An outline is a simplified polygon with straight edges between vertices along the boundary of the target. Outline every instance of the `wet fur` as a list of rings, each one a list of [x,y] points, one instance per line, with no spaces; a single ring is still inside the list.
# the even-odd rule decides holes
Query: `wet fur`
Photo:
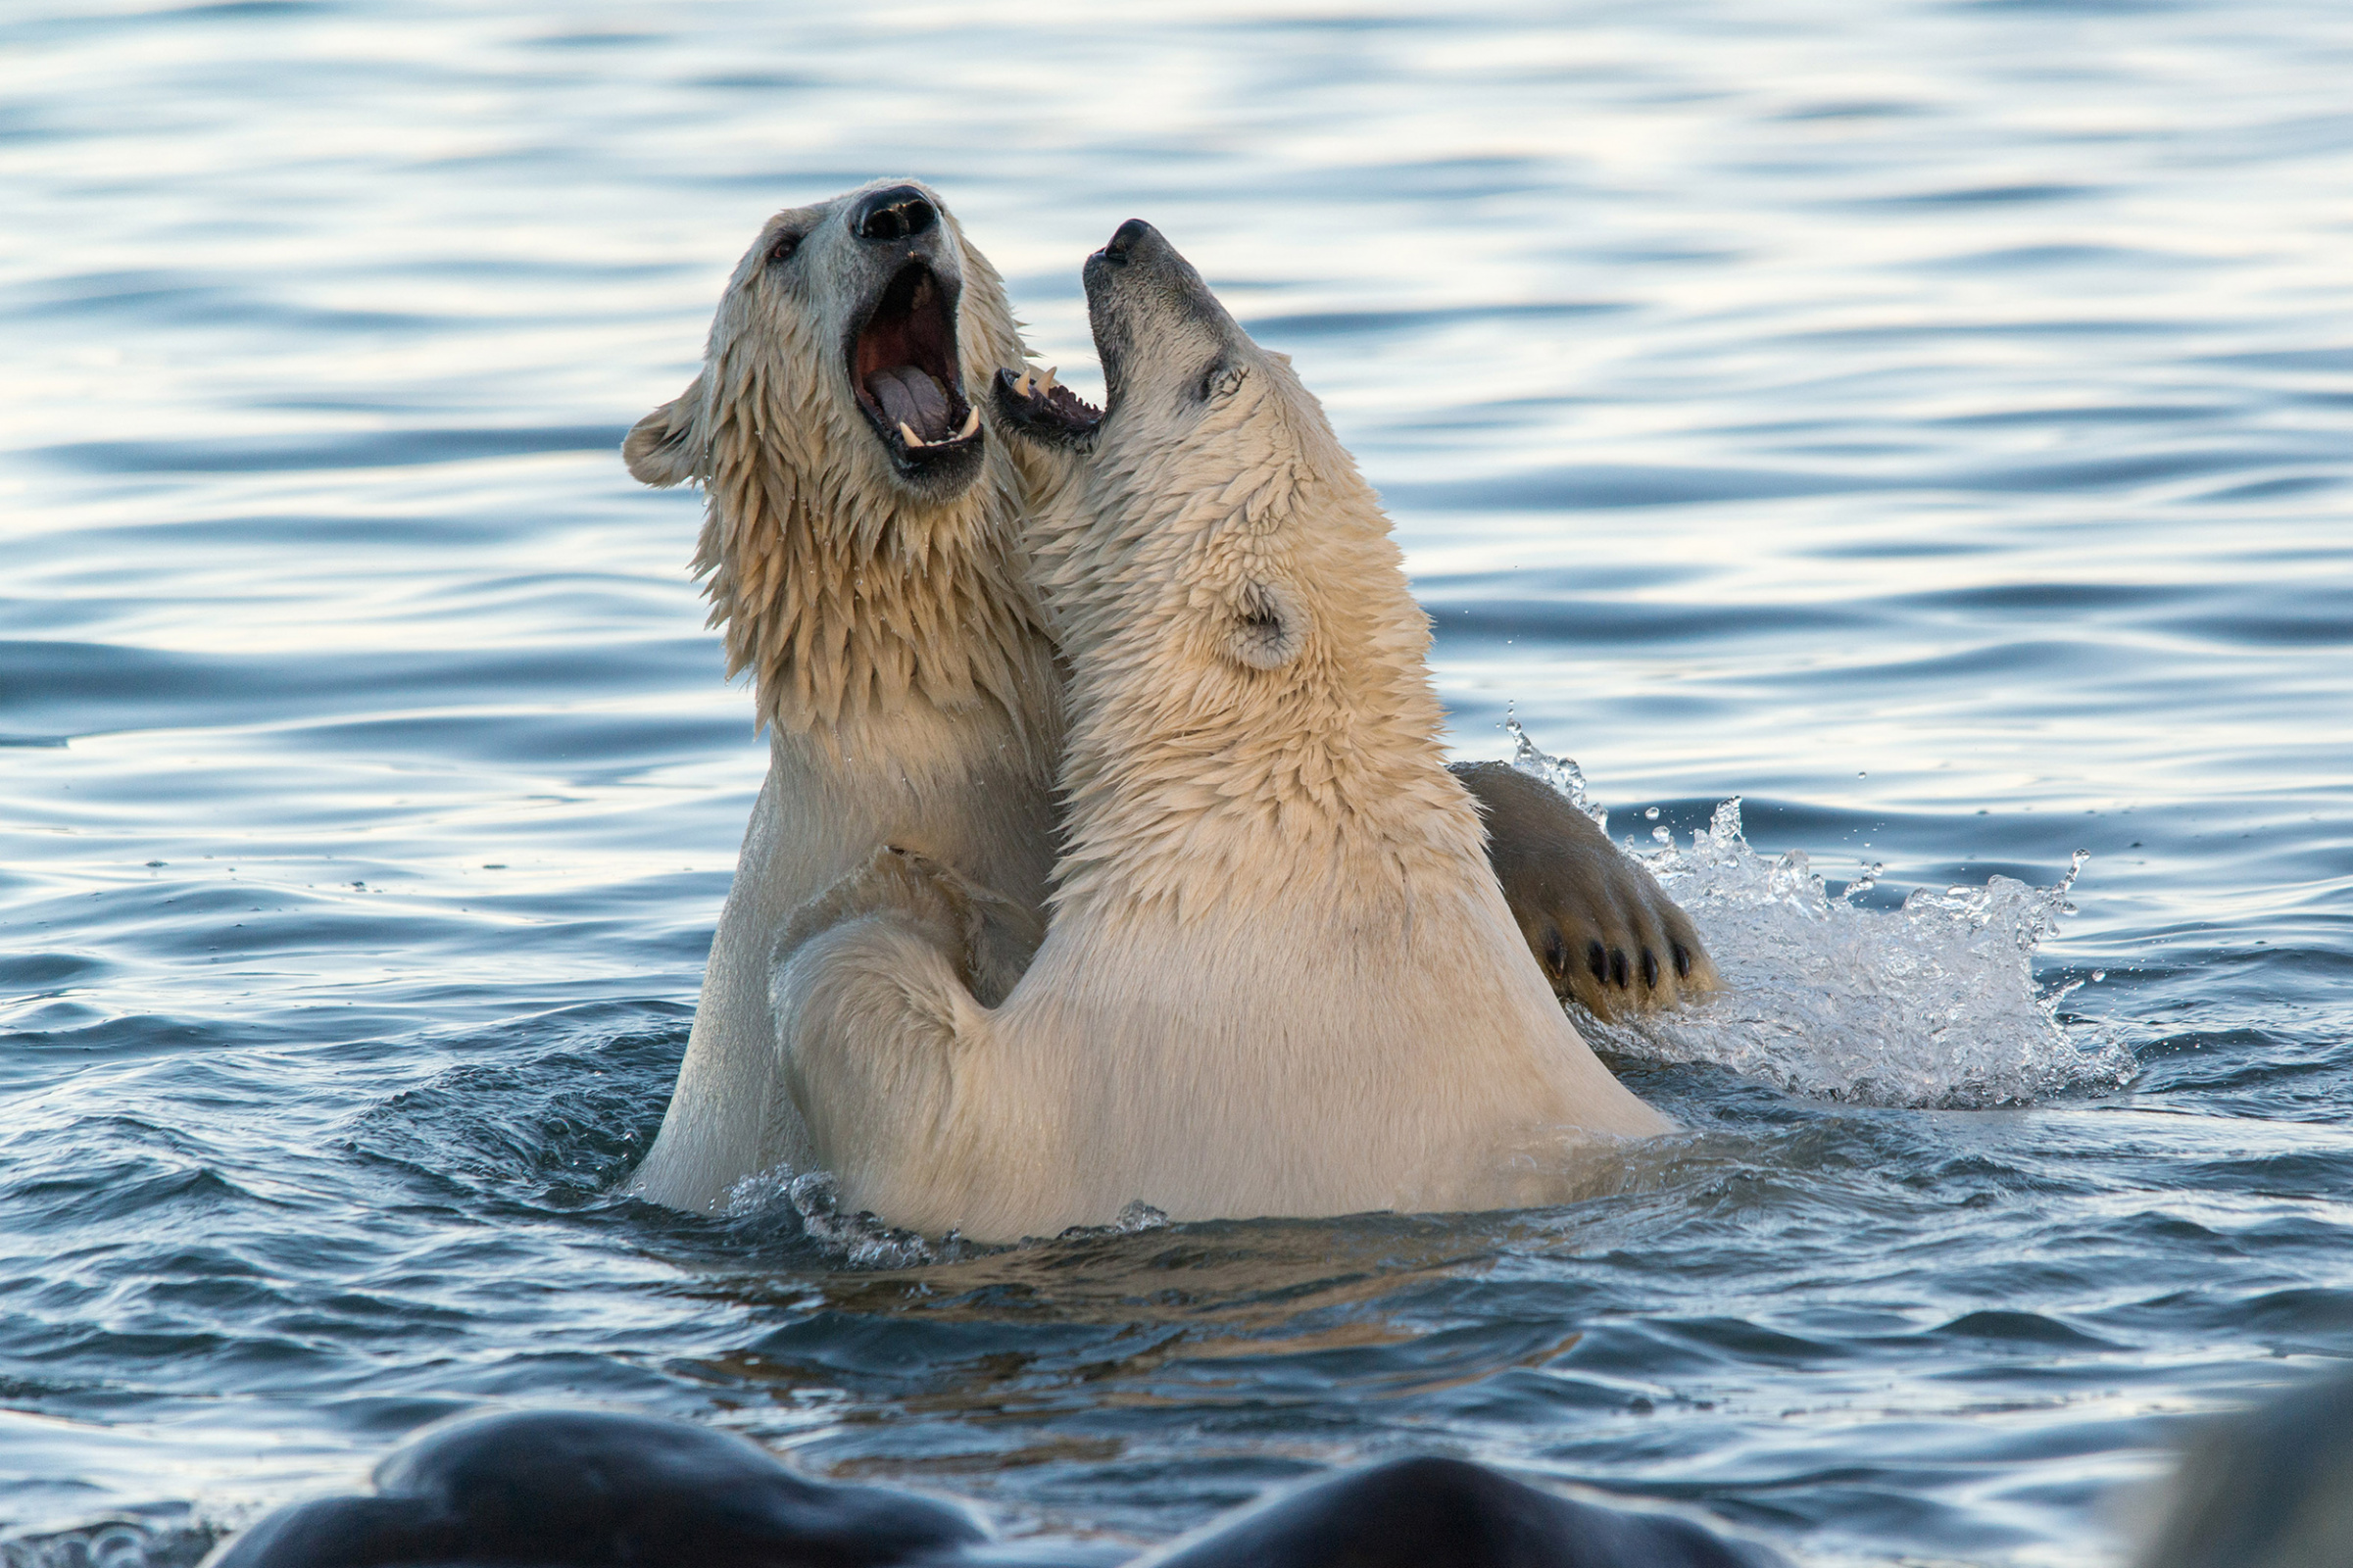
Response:
[[[657,1144],[626,1184],[633,1193],[675,1207],[717,1208],[741,1180],[781,1164],[807,1168],[820,1158],[780,1060],[770,980],[817,927],[808,910],[886,844],[911,851],[976,890],[960,972],[980,1003],[1002,1001],[1038,947],[1060,821],[1054,795],[1065,679],[1024,552],[1025,526],[1076,504],[1082,454],[1012,438],[983,387],[1026,355],[998,276],[938,201],[937,270],[961,283],[956,345],[966,393],[983,412],[986,440],[973,482],[950,495],[906,482],[859,413],[843,352],[861,274],[842,218],[864,193],[904,181],[882,181],[771,219],[733,272],[713,319],[702,371],[682,394],[640,420],[623,445],[630,472],[649,485],[703,484],[709,505],[696,555],[732,674],[750,671],[771,758],[719,921],[685,1059]],[[1687,920],[1565,802],[1540,798],[1495,821],[1498,850],[1514,849],[1515,907],[1532,942],[1560,946],[1559,929],[1633,945],[1654,926]],[[1243,632],[1263,639],[1280,607],[1272,598],[1243,610]],[[1312,789],[1320,763],[1306,751],[1287,773]],[[1496,794],[1473,770],[1467,780],[1484,802]],[[1635,1004],[1675,996],[1672,982]]]
[[[1669,1125],[1612,1079],[1562,1015],[1490,872],[1479,811],[1442,757],[1443,714],[1424,666],[1430,633],[1375,498],[1284,359],[1250,344],[1172,250],[1161,265],[1089,286],[1114,402],[1092,450],[1039,510],[1036,556],[1069,669],[1065,839],[1045,944],[1002,1006],[988,1007],[967,988],[976,888],[957,869],[885,850],[828,894],[827,921],[777,969],[774,997],[788,1080],[821,1163],[842,1177],[844,1200],[904,1225],[1001,1239],[1108,1221],[1135,1199],[1179,1217],[1492,1207],[1558,1195],[1563,1143],[1591,1134],[1648,1135]]]
[[[731,277],[711,329],[703,370],[682,395],[642,419],[623,447],[632,473],[649,484],[703,483],[709,505],[695,562],[723,633],[729,673],[751,670],[771,758],[715,936],[685,1061],[657,1144],[628,1183],[634,1193],[676,1207],[713,1208],[744,1176],[812,1157],[806,1130],[779,1079],[767,982],[791,915],[887,841],[912,847],[1005,895],[974,981],[988,997],[1004,994],[1037,943],[1054,827],[1051,781],[1060,747],[1059,673],[1020,558],[1022,516],[1050,459],[990,439],[976,482],[949,500],[902,484],[857,408],[843,355],[857,256],[839,215],[875,182],[821,205],[777,215]],[[958,355],[967,377],[1021,360],[1023,349],[997,275],[941,207],[941,264],[961,275]],[[770,260],[780,237],[802,235],[788,263]]]

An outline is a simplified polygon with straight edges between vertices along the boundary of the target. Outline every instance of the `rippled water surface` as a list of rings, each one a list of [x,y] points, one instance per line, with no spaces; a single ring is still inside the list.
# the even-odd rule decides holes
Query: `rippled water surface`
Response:
[[[1815,1562],[2115,1562],[2129,1496],[2194,1418],[2353,1353],[2353,11],[2315,2],[1275,9],[1032,7],[983,26],[963,9],[245,3],[154,12],[25,0],[0,15],[0,1527],[24,1537],[118,1520],[117,1547],[186,1561],[213,1530],[334,1481],[426,1419],[490,1402],[609,1401],[746,1432],[817,1471],[963,1493],[1012,1530],[1156,1540],[1282,1479],[1363,1457],[1441,1450],[1698,1511]],[[722,277],[768,211],[901,172],[934,180],[1006,275],[1045,358],[1089,380],[1077,262],[1127,216],[1157,221],[1267,343],[1291,352],[1395,511],[1465,755],[1507,756],[1506,705],[1666,870],[1742,988],[1706,1014],[1607,1041],[1638,1087],[1692,1128],[1574,1207],[1520,1214],[1195,1225],[896,1269],[858,1268],[776,1205],[696,1220],[608,1196],[657,1127],[763,755],[685,572],[699,503],[633,487],[614,453],[625,424],[686,382]],[[1743,834],[1691,838],[1737,794]]]

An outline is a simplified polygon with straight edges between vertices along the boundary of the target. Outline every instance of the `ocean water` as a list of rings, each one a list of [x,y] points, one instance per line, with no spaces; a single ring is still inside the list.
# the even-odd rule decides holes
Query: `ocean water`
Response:
[[[1282,1481],[1366,1458],[1439,1451],[1699,1515],[1816,1563],[2112,1564],[2189,1425],[2353,1351],[2353,10],[2254,0],[1572,5],[816,7],[16,0],[0,21],[0,1520],[8,1562],[183,1563],[261,1507],[338,1484],[420,1423],[478,1406],[604,1402],[745,1432],[816,1472],[973,1496],[1010,1532],[1152,1542]],[[1006,276],[1044,357],[1090,386],[1078,261],[1129,216],[1154,220],[1322,397],[1397,520],[1463,756],[1570,756],[1616,835],[1652,858],[1740,984],[1702,1011],[1598,1037],[1630,1080],[1691,1129],[1560,1210],[1154,1228],[926,1262],[772,1200],[695,1219],[610,1196],[658,1125],[763,755],[686,574],[699,502],[631,485],[614,451],[627,424],[688,380],[719,284],[766,213],[891,172],[932,180]]]

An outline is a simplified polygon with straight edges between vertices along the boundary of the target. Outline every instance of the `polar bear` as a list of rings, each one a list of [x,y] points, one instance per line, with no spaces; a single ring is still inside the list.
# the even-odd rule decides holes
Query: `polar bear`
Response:
[[[998,397],[1012,423],[1082,454],[1033,524],[1043,596],[1070,671],[1061,783],[1068,808],[1045,943],[999,1006],[973,995],[985,892],[956,870],[889,846],[803,911],[772,991],[785,1086],[846,1201],[915,1229],[1005,1239],[1109,1221],[1139,1199],[1176,1218],[1495,1207],[1562,1192],[1560,1142],[1593,1134],[1645,1137],[1671,1125],[1620,1084],[1578,1037],[1522,939],[1489,863],[1480,810],[1442,754],[1443,713],[1424,663],[1431,635],[1376,499],[1285,360],[1254,345],[1158,231],[1132,220],[1085,265],[1085,285],[1108,392],[1104,413],[1001,378]]]
[[[686,1054],[659,1137],[627,1187],[671,1207],[713,1209],[744,1177],[811,1159],[809,1137],[780,1082],[768,980],[798,911],[884,844],[900,845],[986,890],[969,978],[981,1003],[1002,1001],[1037,947],[1059,823],[1054,781],[1061,751],[1063,671],[1022,551],[1024,521],[1074,471],[1066,452],[1005,437],[992,400],[969,401],[965,373],[1022,365],[1026,354],[999,276],[931,189],[907,180],[884,180],[770,219],[734,271],[713,319],[700,375],[631,429],[622,451],[631,474],[650,485],[702,484],[708,507],[697,555],[732,673],[749,669],[771,757],[715,935]],[[1579,813],[1532,780],[1491,763],[1464,780],[1490,806],[1495,864],[1525,934],[1562,992],[1604,1013],[1668,1004],[1716,980],[1689,918]]]

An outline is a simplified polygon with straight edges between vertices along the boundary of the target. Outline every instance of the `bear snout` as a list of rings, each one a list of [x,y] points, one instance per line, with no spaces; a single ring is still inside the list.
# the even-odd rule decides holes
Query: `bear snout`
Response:
[[[1137,252],[1148,247],[1151,242],[1158,242],[1164,246],[1165,242],[1152,226],[1144,220],[1131,219],[1122,223],[1110,239],[1096,255],[1109,266],[1126,266]]]
[[[935,225],[938,217],[936,208],[924,192],[910,185],[899,185],[872,192],[854,205],[847,217],[850,228],[858,239],[870,241],[896,241],[920,235]]]

